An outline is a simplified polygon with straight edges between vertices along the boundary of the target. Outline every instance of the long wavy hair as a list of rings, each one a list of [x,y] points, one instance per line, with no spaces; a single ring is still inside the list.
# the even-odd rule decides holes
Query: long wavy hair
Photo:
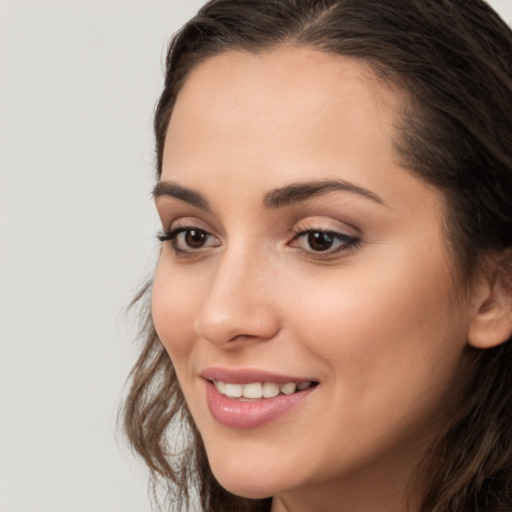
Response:
[[[405,92],[409,104],[402,114],[396,151],[404,167],[440,190],[446,200],[445,225],[457,271],[467,283],[478,270],[481,254],[512,248],[512,31],[483,0],[211,0],[171,39],[166,60],[165,84],[155,112],[156,170],[160,176],[166,131],[178,93],[191,70],[206,59],[232,49],[255,53],[269,51],[285,44],[361,59],[370,65],[376,73]],[[422,512],[511,512],[512,506],[512,346],[510,340],[498,347],[476,351],[466,397],[421,464],[417,479],[422,482]],[[270,511],[271,500],[250,500],[231,495],[218,484],[210,470],[202,441],[190,416],[170,360],[154,329],[149,307],[150,282],[133,301],[144,319],[142,352],[130,375],[130,387],[122,412],[124,430],[132,446],[149,466],[154,482],[165,483],[172,493],[172,510],[190,510],[192,501],[198,499],[203,512]]]

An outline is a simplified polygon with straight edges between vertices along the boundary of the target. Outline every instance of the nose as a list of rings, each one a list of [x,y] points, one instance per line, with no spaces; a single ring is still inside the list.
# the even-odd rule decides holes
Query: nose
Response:
[[[194,328],[200,337],[217,346],[225,348],[236,348],[240,343],[257,342],[271,339],[278,333],[280,324],[272,293],[273,281],[271,273],[262,261],[258,262],[240,253],[230,255],[226,253],[216,264],[212,271],[210,283],[201,308],[194,322]]]

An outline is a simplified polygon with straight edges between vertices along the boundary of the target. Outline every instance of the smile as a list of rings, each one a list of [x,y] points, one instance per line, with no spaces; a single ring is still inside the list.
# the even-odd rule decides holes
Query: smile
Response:
[[[281,375],[258,370],[240,369],[211,368],[202,372],[201,376],[205,387],[205,395],[207,406],[214,420],[224,426],[239,429],[247,429],[260,427],[274,422],[284,415],[292,413],[307,403],[308,397],[320,387],[318,381]]]
[[[303,391],[311,387],[314,383],[310,381],[306,381],[298,383],[292,382],[281,384],[273,382],[255,382],[246,384],[236,383],[229,383],[218,380],[212,382],[221,394],[231,398],[235,398],[253,400],[273,398],[279,395],[290,395],[299,391]]]

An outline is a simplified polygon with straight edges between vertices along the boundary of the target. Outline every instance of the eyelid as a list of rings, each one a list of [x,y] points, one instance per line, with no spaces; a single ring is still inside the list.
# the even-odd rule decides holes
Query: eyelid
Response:
[[[168,224],[168,228],[164,229],[169,232],[181,228],[188,228],[192,229],[194,228],[202,230],[210,233],[213,231],[210,225],[202,220],[196,217],[190,216],[182,216],[174,219]]]
[[[298,220],[294,225],[291,232],[297,233],[309,231],[321,231],[338,233],[349,237],[360,238],[362,234],[361,230],[354,225],[350,223],[333,218],[329,215],[328,217],[315,215]]]
[[[204,222],[197,218],[193,217],[182,217],[174,220],[170,223],[169,228],[164,228],[157,234],[157,238],[163,243],[169,243],[177,256],[182,257],[191,257],[198,256],[215,247],[217,247],[221,244],[219,238],[211,232],[214,231]],[[184,242],[181,238],[183,234],[189,231],[199,231],[206,234],[207,238],[205,245],[196,248],[192,247],[186,247]],[[182,245],[185,247],[180,247]]]
[[[306,256],[312,259],[325,261],[330,259],[334,259],[342,257],[348,253],[352,252],[361,246],[361,240],[355,237],[332,231],[316,230],[308,230],[297,234],[289,245],[294,247]],[[334,245],[324,250],[316,250],[312,247],[306,248],[299,245],[293,245],[303,238],[304,239],[312,233],[329,233]]]
[[[329,219],[315,217],[302,220],[293,226],[292,230],[293,236],[287,245],[301,251],[306,257],[318,260],[326,260],[338,258],[358,248],[362,243],[360,230],[351,225],[347,228],[341,228],[340,222]],[[314,233],[320,233],[329,234],[333,242],[333,246],[323,250],[315,250],[310,244],[309,248],[300,246],[299,241]],[[353,233],[354,230],[358,233]]]

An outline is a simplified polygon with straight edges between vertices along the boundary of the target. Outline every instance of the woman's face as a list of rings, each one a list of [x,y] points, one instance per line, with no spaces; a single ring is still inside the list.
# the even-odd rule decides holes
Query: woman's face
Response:
[[[371,475],[385,474],[393,486],[406,476],[444,420],[461,375],[470,314],[452,272],[440,193],[401,167],[393,146],[403,98],[360,61],[305,49],[291,48],[258,55],[232,51],[205,61],[190,74],[177,99],[166,138],[161,181],[155,191],[157,208],[166,234],[154,282],[153,317],[157,331],[172,360],[190,411],[203,439],[213,473],[227,490],[246,497],[282,496],[309,489],[319,493]]]

